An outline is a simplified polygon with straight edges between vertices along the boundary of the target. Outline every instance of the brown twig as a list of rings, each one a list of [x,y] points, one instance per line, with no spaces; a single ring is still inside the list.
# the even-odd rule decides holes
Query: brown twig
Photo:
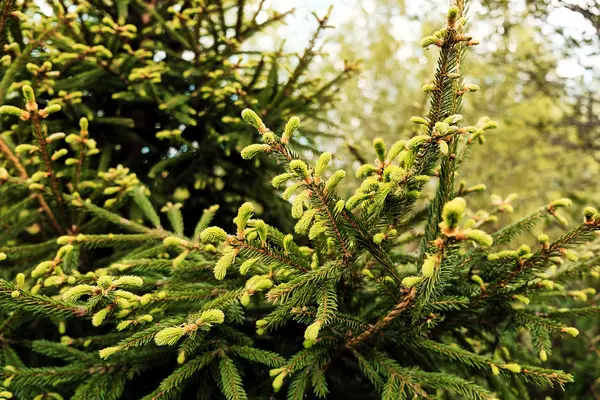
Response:
[[[29,177],[25,169],[18,159],[10,149],[6,143],[0,137],[0,150],[14,166],[19,173],[20,177],[25,180],[29,178]],[[54,215],[52,211],[43,197],[39,192],[33,195],[36,199],[37,198],[43,211],[46,213],[50,220],[54,229],[55,229],[57,233],[62,234],[63,230],[58,221]]]
[[[39,119],[40,117],[37,111],[33,111],[31,117],[34,133],[37,139],[42,154],[42,158],[46,167],[46,171],[50,179],[52,191],[58,202],[62,205],[65,202],[59,189],[58,182],[52,168],[51,161],[46,144],[46,139],[41,127]]]
[[[367,340],[390,324],[397,317],[404,311],[411,306],[411,305],[416,293],[415,287],[412,287],[403,297],[401,301],[382,318],[360,335],[353,338],[347,342],[344,347],[349,350],[355,347],[359,344]]]

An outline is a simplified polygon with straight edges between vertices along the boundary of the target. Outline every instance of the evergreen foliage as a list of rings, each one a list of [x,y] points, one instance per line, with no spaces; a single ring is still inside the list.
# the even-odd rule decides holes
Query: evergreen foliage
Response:
[[[282,51],[259,52],[254,43],[264,30],[282,23],[293,10],[285,13],[268,12],[264,1],[241,0],[147,1],[51,1],[52,13],[48,16],[36,11],[43,2],[31,1],[3,1],[0,12],[7,29],[0,28],[1,35],[8,43],[2,51],[0,94],[3,105],[18,105],[17,93],[25,83],[34,87],[40,103],[62,105],[62,111],[48,124],[53,132],[76,128],[80,117],[86,117],[99,134],[95,137],[106,158],[110,156],[114,165],[124,164],[150,187],[161,205],[170,200],[174,203],[187,199],[184,215],[196,215],[212,204],[221,204],[220,222],[233,218],[237,203],[248,199],[271,206],[264,210],[273,220],[287,221],[284,202],[273,199],[274,193],[269,183],[269,175],[279,170],[271,164],[264,165],[260,172],[239,158],[239,150],[254,140],[239,115],[244,108],[255,107],[263,110],[266,122],[277,123],[296,114],[303,118],[305,125],[301,132],[303,147],[312,148],[318,133],[314,121],[321,121],[340,84],[353,74],[355,67],[350,64],[326,78],[314,79],[306,74],[313,60],[319,57],[323,33],[328,27],[329,15],[319,16],[316,30],[307,48],[300,54],[288,54]]]
[[[536,387],[561,389],[575,379],[567,372],[545,366],[557,338],[568,341],[580,332],[569,321],[599,313],[597,304],[558,309],[553,301],[569,295],[585,303],[592,290],[582,286],[582,276],[598,276],[598,249],[576,253],[600,232],[600,212],[588,206],[581,222],[558,237],[540,234],[536,248],[513,243],[546,217],[566,222],[560,210],[571,205],[569,199],[556,199],[533,214],[495,231],[489,225],[510,206],[510,199],[499,199],[485,215],[468,209],[468,197],[484,188],[480,185],[468,188],[454,184],[457,170],[495,123],[485,117],[470,126],[460,114],[462,99],[479,88],[465,81],[464,54],[478,42],[468,35],[464,3],[449,8],[445,25],[421,43],[439,52],[434,79],[423,87],[431,99],[428,114],[412,118],[422,131],[409,140],[388,144],[377,138],[373,144],[376,161],[356,169],[363,184],[349,197],[341,197],[336,189],[347,173],[333,168],[333,154],[324,152],[312,163],[303,157],[297,138],[300,119],[291,116],[280,135],[269,128],[271,119],[286,114],[266,106],[263,117],[246,108],[239,115],[257,131],[261,143],[248,144],[240,153],[244,159],[267,160],[286,169],[272,180],[290,202],[295,234],[280,231],[272,221],[257,218],[258,208],[251,202],[240,202],[232,227],[212,225],[220,209],[213,205],[192,218],[182,214],[181,205],[166,201],[162,195],[171,186],[147,187],[133,170],[120,164],[109,169],[95,139],[106,129],[83,116],[75,130],[64,121],[73,110],[38,81],[14,83],[22,94],[0,108],[2,123],[11,127],[0,136],[0,361],[3,366],[0,398],[37,399],[132,399],[223,398],[230,399],[307,398],[403,399],[408,398],[523,399]],[[175,42],[189,40],[173,22],[199,12],[174,9],[175,20],[151,26],[169,31]],[[143,83],[122,99],[126,107],[144,99],[139,91],[156,79],[154,67],[141,71]],[[135,30],[116,22],[93,25],[113,38],[135,36]],[[435,197],[424,204],[419,199],[425,185],[436,183]],[[168,111],[175,119],[197,108],[179,103]],[[145,3],[116,2],[119,16]],[[274,99],[276,108],[288,101],[285,86]],[[58,18],[67,18],[65,13],[57,6]],[[147,6],[148,18],[158,14]]]

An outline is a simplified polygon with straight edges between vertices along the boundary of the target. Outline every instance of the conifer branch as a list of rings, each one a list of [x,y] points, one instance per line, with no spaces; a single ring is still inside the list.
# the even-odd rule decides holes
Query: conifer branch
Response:
[[[29,291],[21,289],[11,283],[4,280],[0,279],[0,305],[14,309],[20,310],[37,315],[51,318],[57,320],[64,318],[80,318],[87,315],[88,310],[84,307],[73,306],[64,302],[58,301],[46,296],[34,294]]]
[[[20,177],[24,180],[30,179],[25,169],[19,160],[14,154],[9,147],[5,141],[0,136],[0,152],[4,154],[6,158],[10,161],[18,172]],[[40,204],[40,206],[51,222],[53,227],[57,233],[62,234],[63,231],[54,214],[41,194],[37,193],[32,196],[37,199]]]
[[[401,314],[411,306],[417,290],[413,287],[406,292],[401,301],[394,306],[384,317],[379,320],[366,331],[346,342],[345,347],[347,349],[351,349],[368,340],[391,323]]]

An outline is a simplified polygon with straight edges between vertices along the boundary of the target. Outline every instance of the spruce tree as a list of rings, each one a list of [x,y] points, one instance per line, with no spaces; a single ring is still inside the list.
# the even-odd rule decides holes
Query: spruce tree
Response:
[[[3,1],[0,7],[0,35],[4,39],[0,72],[0,98],[3,104],[17,105],[17,92],[23,84],[31,84],[41,104],[51,102],[62,106],[62,112],[49,123],[55,132],[76,128],[80,117],[86,117],[99,134],[95,138],[105,158],[111,157],[112,163],[125,165],[152,189],[159,203],[187,199],[184,215],[194,216],[210,205],[219,204],[221,222],[230,221],[240,201],[252,200],[261,204],[272,203],[264,212],[284,227],[287,220],[284,202],[274,200],[268,177],[278,172],[277,166],[266,164],[260,172],[239,157],[239,150],[254,140],[238,115],[245,107],[257,107],[264,111],[266,122],[277,123],[297,114],[306,122],[300,143],[306,148],[313,148],[319,132],[314,125],[323,118],[340,84],[353,74],[355,67],[350,62],[330,76],[315,80],[307,73],[314,60],[319,58],[330,15],[320,15],[310,42],[300,54],[290,54],[279,48],[269,52],[257,52],[255,43],[267,29],[282,25],[294,10],[283,13],[270,12],[264,1],[241,0],[147,1],[51,1],[52,10],[39,9],[42,2],[28,0],[23,2]]]
[[[350,197],[342,198],[336,189],[347,172],[333,169],[334,155],[325,151],[312,163],[303,158],[294,138],[300,131],[301,118],[290,117],[280,132],[269,129],[269,120],[246,108],[240,117],[255,129],[261,140],[240,150],[242,159],[269,159],[286,169],[271,181],[291,203],[291,216],[297,220],[292,233],[279,231],[274,222],[257,218],[258,208],[250,202],[240,203],[231,231],[212,224],[219,207],[209,207],[198,217],[183,216],[180,204],[163,201],[125,165],[104,166],[96,139],[103,131],[95,132],[86,117],[80,118],[78,128],[56,133],[51,123],[62,116],[64,104],[39,99],[37,85],[20,84],[21,95],[0,108],[3,123],[11,127],[0,136],[0,274],[0,361],[3,366],[0,398],[53,399],[314,398],[396,399],[400,398],[527,399],[534,387],[563,387],[575,379],[568,372],[543,366],[552,356],[552,340],[579,335],[571,320],[599,313],[596,304],[573,308],[555,307],[565,295],[585,300],[593,292],[583,286],[582,276],[598,277],[598,252],[578,255],[576,250],[600,231],[600,212],[586,207],[582,222],[556,238],[541,233],[534,248],[522,243],[522,236],[547,217],[566,222],[560,210],[572,202],[559,198],[526,217],[494,231],[491,223],[511,207],[511,199],[500,199],[484,212],[469,210],[466,199],[486,187],[455,185],[457,169],[496,124],[487,117],[470,126],[460,114],[462,97],[476,95],[478,87],[465,81],[464,54],[478,42],[468,35],[464,4],[460,1],[448,11],[445,25],[420,43],[439,52],[436,73],[423,89],[431,95],[428,114],[411,118],[422,130],[410,140],[387,144],[379,138],[373,142],[375,161],[355,170],[363,183]],[[426,203],[419,199],[426,185],[436,186],[434,198]]]

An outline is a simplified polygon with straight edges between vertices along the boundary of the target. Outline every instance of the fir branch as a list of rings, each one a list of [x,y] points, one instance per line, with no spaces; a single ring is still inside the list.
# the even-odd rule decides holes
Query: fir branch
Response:
[[[161,382],[156,392],[145,397],[144,400],[157,400],[167,398],[174,394],[179,394],[183,386],[197,374],[201,370],[210,364],[216,357],[218,353],[216,350],[212,352],[209,352],[196,357],[175,369],[172,373]]]
[[[231,352],[250,361],[260,363],[268,366],[274,368],[280,367],[285,365],[286,361],[284,358],[273,352],[268,351],[257,348],[246,346],[239,346],[235,345],[228,348]]]
[[[57,321],[66,318],[80,318],[86,316],[89,311],[84,307],[74,306],[64,302],[55,300],[46,296],[34,294],[28,291],[19,288],[13,284],[0,278],[0,307],[16,310],[20,310],[24,312],[44,317],[50,318]],[[18,293],[18,295],[13,295],[13,293]]]
[[[233,361],[226,355],[222,354],[219,365],[219,369],[221,377],[220,384],[221,382],[221,390],[227,399],[228,400],[244,400],[248,398],[243,387],[240,375]]]
[[[462,33],[455,26],[454,22],[449,19],[444,37],[441,39],[442,43],[433,85],[430,108],[427,118],[427,135],[436,136],[435,126],[449,116],[460,112],[460,101],[456,100],[461,97],[456,83],[461,78],[453,79],[448,75],[457,73],[461,75],[465,72],[459,69],[460,61],[463,56],[461,43],[456,37]],[[454,174],[456,166],[455,155],[457,140],[455,136],[451,136],[448,146],[448,156],[442,158],[442,162],[439,171],[439,182],[435,196],[429,207],[429,214],[421,247],[420,260],[423,260],[428,249],[430,242],[438,236],[442,210],[445,204],[454,196]],[[463,17],[459,14],[457,18]]]
[[[251,258],[252,256],[257,255],[266,259],[282,265],[291,267],[302,272],[308,272],[308,268],[287,257],[266,246],[264,247],[259,247],[255,246],[251,243],[244,241],[235,240],[231,242],[232,245],[240,248],[247,251]]]
[[[493,234],[492,236],[494,240],[494,247],[496,247],[509,242],[521,234],[530,230],[547,214],[547,208],[543,208],[538,211],[522,219],[504,227]]]
[[[7,159],[11,162],[18,172],[20,177],[24,180],[30,179],[25,169],[17,157],[16,157],[2,137],[0,137],[0,152],[4,154]],[[52,211],[45,200],[42,194],[38,193],[32,194],[39,202],[42,209],[46,214],[50,220],[54,229],[60,234],[62,234],[63,230]]]
[[[413,300],[415,297],[416,291],[414,287],[409,289],[404,295],[401,301],[394,306],[384,317],[380,319],[366,331],[346,342],[345,347],[347,349],[352,349],[369,339],[390,324],[397,317],[412,305]]]

